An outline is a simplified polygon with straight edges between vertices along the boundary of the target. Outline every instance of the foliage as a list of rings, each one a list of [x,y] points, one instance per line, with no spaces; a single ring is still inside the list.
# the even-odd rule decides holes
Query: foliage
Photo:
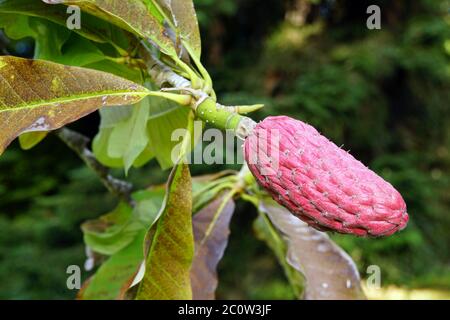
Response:
[[[34,43],[33,57],[48,61],[34,61],[0,56],[0,113],[1,147],[20,134],[20,145],[31,153],[21,153],[14,144],[0,159],[0,246],[2,287],[0,298],[51,298],[74,297],[74,293],[65,289],[65,268],[71,264],[83,265],[82,236],[89,252],[87,267],[94,261],[94,270],[83,275],[85,282],[77,298],[90,299],[129,299],[214,298],[216,289],[218,298],[291,298],[362,297],[353,264],[330,239],[317,232],[321,244],[298,239],[297,226],[279,207],[262,210],[252,223],[265,196],[245,170],[191,179],[190,175],[217,169],[173,164],[172,151],[177,144],[169,139],[174,129],[183,128],[192,133],[192,118],[207,120],[188,107],[196,97],[181,90],[165,91],[161,87],[174,87],[174,76],[188,80],[192,89],[204,91],[213,101],[244,105],[263,100],[268,106],[254,117],[261,118],[269,114],[284,113],[311,123],[338,144],[344,144],[404,194],[412,220],[406,231],[392,238],[378,240],[331,236],[353,256],[363,275],[367,266],[375,263],[383,269],[383,282],[414,286],[449,286],[448,253],[443,243],[448,243],[450,177],[448,103],[448,16],[436,2],[423,0],[411,5],[378,1],[389,16],[383,17],[383,30],[371,31],[358,26],[367,3],[316,1],[251,1],[228,0],[218,3],[207,0],[196,0],[197,13],[204,32],[202,49],[196,14],[190,1],[136,0],[119,1],[64,1],[0,0],[0,26],[9,44],[0,50],[20,55],[20,44]],[[72,156],[52,152],[62,146],[45,132],[61,127],[100,108],[99,130],[94,129],[98,120],[93,114],[74,127],[94,137],[90,154],[88,142],[78,148],[82,158],[119,201],[103,193],[93,173],[86,168],[76,168]],[[65,28],[65,4],[79,4],[83,10],[83,29],[70,31]],[[348,277],[328,279],[316,265],[330,266],[336,259],[342,262],[337,273]],[[188,135],[182,141],[181,155],[195,146],[196,140]],[[120,183],[112,175],[134,184],[133,194]],[[268,244],[274,255],[251,235],[252,225],[258,238]],[[173,168],[164,187],[160,185],[168,176],[161,170]],[[57,273],[35,262],[45,260]],[[319,286],[333,284],[328,293]],[[21,110],[34,109],[22,118]],[[78,86],[68,78],[76,75]],[[330,249],[322,256],[319,247]],[[215,76],[214,88],[209,72]]]

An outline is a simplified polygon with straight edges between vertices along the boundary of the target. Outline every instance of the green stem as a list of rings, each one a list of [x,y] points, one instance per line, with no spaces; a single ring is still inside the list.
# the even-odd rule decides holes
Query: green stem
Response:
[[[230,111],[224,108],[218,108],[214,99],[210,97],[207,97],[202,101],[194,108],[196,113],[197,117],[209,124],[219,129],[226,130],[233,130],[236,135],[241,138],[244,139],[250,134],[255,124],[255,123],[252,119]]]
[[[213,90],[213,85],[212,80],[209,74],[199,59],[195,54],[194,51],[186,41],[182,40],[182,43],[188,52],[191,58],[194,62],[205,82],[205,86],[203,89],[206,93],[210,94],[215,101],[217,99]]]
[[[171,93],[167,92],[157,91],[150,91],[147,95],[164,98],[175,102],[183,106],[187,106],[191,104],[192,98],[190,95],[178,94]]]
[[[191,81],[193,90],[194,89],[201,89],[203,85],[203,80],[197,75],[195,71],[190,68],[187,64],[177,57],[173,56],[172,58],[176,64],[178,66],[186,73],[189,75],[189,80]]]

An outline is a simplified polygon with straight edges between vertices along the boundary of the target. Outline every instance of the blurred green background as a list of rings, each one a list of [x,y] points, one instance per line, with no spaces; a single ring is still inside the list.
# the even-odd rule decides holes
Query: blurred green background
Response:
[[[394,286],[403,290],[439,290],[441,297],[450,297],[450,63],[450,5],[448,1],[430,0],[405,1],[295,0],[196,0],[204,47],[203,59],[213,76],[220,101],[225,104],[242,104],[265,103],[267,108],[255,115],[259,120],[268,115],[286,114],[310,123],[336,143],[346,149],[392,183],[404,196],[411,219],[406,230],[387,239],[364,239],[347,236],[332,236],[355,260],[364,279],[368,265],[377,265],[381,267],[383,288]],[[98,216],[114,207],[116,200],[107,194],[97,179],[76,156],[52,136],[30,151],[22,151],[15,142],[0,159],[0,299],[72,299],[77,293],[66,288],[66,266],[84,264],[85,256],[80,225],[84,220]],[[251,206],[239,202],[232,224],[230,243],[219,269],[220,282],[218,298],[281,299],[294,297],[275,259],[265,245],[254,238],[251,223],[256,214]],[[130,177],[139,187],[162,182],[167,175],[153,162],[140,172],[132,171]],[[380,5],[382,15],[381,31],[366,29],[367,7],[372,4]],[[76,129],[90,136],[96,134],[99,118],[95,113],[74,125]],[[10,44],[9,49],[22,56],[30,55],[34,46],[29,40]],[[193,166],[194,175],[214,171],[219,167]]]

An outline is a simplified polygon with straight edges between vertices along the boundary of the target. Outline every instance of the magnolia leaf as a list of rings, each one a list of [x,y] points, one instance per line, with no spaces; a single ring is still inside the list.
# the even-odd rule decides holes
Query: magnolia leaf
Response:
[[[193,226],[195,242],[195,253],[190,274],[192,287],[193,300],[211,300],[215,299],[215,293],[218,283],[217,266],[223,256],[226,247],[228,243],[228,237],[230,233],[229,224],[235,208],[235,204],[232,198],[232,192],[229,190],[223,193],[197,213],[193,216]]]
[[[37,131],[47,131],[57,129],[86,115],[103,106],[123,105],[138,102],[149,93],[149,90],[130,81],[102,72],[76,67],[70,67],[40,60],[29,60],[15,57],[5,56],[0,58],[0,155],[11,141],[23,133]]]
[[[62,64],[66,65],[77,66],[84,66],[95,63],[105,60],[105,56],[101,50],[92,42],[84,38],[77,34],[73,33],[69,39],[65,43],[61,50],[61,54],[55,58],[52,58],[51,61]]]
[[[95,274],[84,284],[77,297],[78,299],[91,300],[101,300],[124,299],[125,295],[129,288],[144,258],[143,246],[145,233],[143,229],[134,239],[131,243],[113,255],[104,263],[100,267]]]
[[[294,268],[286,261],[287,249],[286,243],[279,232],[274,228],[269,219],[265,214],[260,214],[254,222],[253,227],[256,236],[259,240],[264,241],[273,252],[282,268],[296,298],[301,298],[304,291],[304,279],[303,274]]]
[[[113,168],[119,168],[123,167],[123,158],[113,158],[108,155],[108,149],[110,141],[111,131],[112,133],[113,128],[101,128],[93,140],[92,145],[92,150],[95,157],[100,163],[108,167]]]
[[[38,0],[0,0],[0,13],[5,13],[9,16],[14,16],[16,14],[42,18],[58,24],[66,29],[67,29],[67,20],[69,16],[67,12],[67,7],[62,5],[56,5],[50,6]],[[111,42],[111,40],[115,34],[120,33],[120,29],[111,25],[107,22],[86,13],[82,17],[82,28],[73,30],[73,31],[90,40],[102,43]]]
[[[153,189],[139,191],[132,194],[132,197],[135,203],[135,207],[131,208],[128,204],[120,203],[112,212],[102,216],[100,218],[83,223],[82,228],[84,235],[84,243],[95,252],[105,255],[113,255],[125,247],[134,240],[137,234],[142,230],[146,230],[152,226],[157,217],[164,198],[164,188],[151,188]]]
[[[74,66],[83,66],[105,60],[105,56],[102,51],[87,39],[76,33],[73,33],[66,27],[64,19],[64,25],[59,25],[47,20],[19,14],[7,13],[3,13],[5,10],[0,1],[0,28],[4,28],[6,34],[12,39],[21,39],[27,37],[31,37],[35,39],[35,49],[34,58],[37,59],[47,60],[58,63]],[[49,7],[42,3],[41,3],[45,7]]]
[[[140,103],[149,105],[149,113],[146,109],[139,112],[132,106],[112,108],[105,108],[100,110],[101,120],[99,132],[94,140],[93,147],[94,153],[99,161],[103,164],[110,167],[126,167],[127,162],[125,156],[130,155],[128,161],[128,166],[132,165],[136,167],[140,167],[155,157],[160,165],[164,170],[173,166],[172,153],[180,144],[181,137],[177,136],[178,140],[173,141],[172,134],[178,129],[184,129],[190,133],[194,146],[197,141],[193,135],[193,130],[189,127],[190,115],[190,110],[171,101],[157,97],[150,96]],[[141,131],[143,122],[146,121],[146,135]],[[133,131],[137,134],[133,139],[130,135]],[[132,148],[134,149],[133,153],[127,152],[127,150]],[[150,90],[155,88],[150,85]],[[149,143],[144,145],[145,140]],[[147,116],[143,116],[147,111]]]
[[[124,167],[123,155],[128,144],[127,136],[114,139],[110,136],[115,132],[116,137],[118,133],[115,128],[121,126],[127,126],[135,108],[134,106],[115,106],[117,107],[104,108],[100,109],[100,115],[101,119],[99,131],[93,141],[93,151],[95,156],[99,161],[101,163],[106,166],[116,168],[120,168]],[[112,152],[109,151],[113,149],[117,149],[121,148],[122,150],[117,156],[113,156]],[[147,114],[144,118],[145,126],[147,121]],[[119,143],[123,140],[123,144]]]
[[[31,132],[25,133],[19,136],[19,141],[20,145],[23,150],[28,150],[32,148],[42,141],[46,136],[47,136],[48,132],[42,131],[38,131],[34,132]]]
[[[123,0],[119,1],[103,0],[42,0],[46,3],[51,4],[56,4],[77,5],[84,11],[114,24],[143,38],[150,39],[159,46],[161,51],[170,56],[175,56],[176,52],[174,44],[167,34],[165,29],[155,17],[150,12],[145,4],[140,0]]]
[[[198,22],[193,0],[157,0],[164,10],[169,13],[177,33],[191,48],[194,54],[200,59],[201,54],[201,40]]]
[[[145,224],[147,230],[157,221],[159,213],[165,197],[165,189],[162,185],[145,190],[138,191],[133,193],[132,197],[136,204],[133,213],[134,217],[138,219]]]
[[[57,60],[62,55],[61,48],[68,39],[71,31],[64,27],[58,26],[51,22],[36,18],[14,14],[0,13],[0,28],[4,29],[6,34],[9,38],[18,40],[23,38],[30,37],[35,38],[35,49],[34,58],[48,60]]]
[[[279,230],[286,242],[287,246],[287,261],[291,266],[304,275],[306,281],[306,285],[304,297],[309,300],[329,300],[364,299],[365,297],[360,285],[360,277],[353,260],[324,233],[316,230],[310,227],[305,223],[296,217],[292,215],[289,211],[270,200],[263,200],[260,204],[260,210],[267,214],[275,228]]]
[[[144,150],[149,142],[147,131],[147,119],[150,107],[147,99],[144,99],[133,107],[132,113],[129,119],[121,122],[114,127],[111,132],[110,139],[111,142],[108,148],[108,155],[113,158],[122,158],[124,167],[127,173],[135,161]]]
[[[173,141],[172,135],[176,129],[184,129],[191,134],[191,137],[193,137],[192,131],[188,129],[190,109],[179,106],[173,102],[161,98],[153,97],[149,97],[151,106],[150,116],[147,123],[147,129],[149,140],[148,148],[150,153],[154,154],[158,162],[163,169],[171,168],[174,165],[172,157],[172,153],[177,145],[180,145],[181,141]],[[167,106],[166,112],[160,112],[160,110],[154,113],[155,106]]]
[[[114,106],[116,107],[104,108],[99,110],[100,115],[101,119],[100,125],[100,129],[105,129],[114,128],[117,124],[130,118],[133,111],[133,106]]]
[[[137,83],[142,84],[143,82],[142,72],[138,69],[130,68],[129,66],[112,61],[108,60],[103,60],[98,62],[87,64],[83,66],[90,69],[93,69],[110,73]]]
[[[82,230],[84,234],[84,243],[94,251],[104,255],[113,255],[125,247],[134,240],[139,231],[145,229],[145,227],[139,220],[133,219],[132,214],[133,210],[130,206],[122,202],[115,210],[94,220],[89,220],[82,224]]]
[[[194,253],[194,240],[192,226],[192,206],[191,179],[188,165],[179,163],[173,170],[169,179],[164,209],[157,223],[150,230],[146,238],[151,240],[145,264],[145,273],[137,291],[136,300],[192,299],[190,279],[190,270]]]
[[[9,14],[0,12],[0,29],[3,29],[6,35],[11,39],[18,40],[27,37],[34,37],[37,33],[29,26],[29,17],[15,14]]]

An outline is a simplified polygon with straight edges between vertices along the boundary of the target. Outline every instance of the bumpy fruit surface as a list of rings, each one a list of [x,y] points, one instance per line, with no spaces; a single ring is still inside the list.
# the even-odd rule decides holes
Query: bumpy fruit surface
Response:
[[[408,219],[405,201],[394,187],[365,166],[347,152],[340,148],[323,136],[313,127],[300,121],[284,116],[266,118],[256,126],[250,136],[245,139],[244,150],[246,162],[259,184],[269,192],[276,201],[287,208],[295,215],[313,227],[323,231],[333,231],[361,236],[383,236],[390,235],[406,226]]]

